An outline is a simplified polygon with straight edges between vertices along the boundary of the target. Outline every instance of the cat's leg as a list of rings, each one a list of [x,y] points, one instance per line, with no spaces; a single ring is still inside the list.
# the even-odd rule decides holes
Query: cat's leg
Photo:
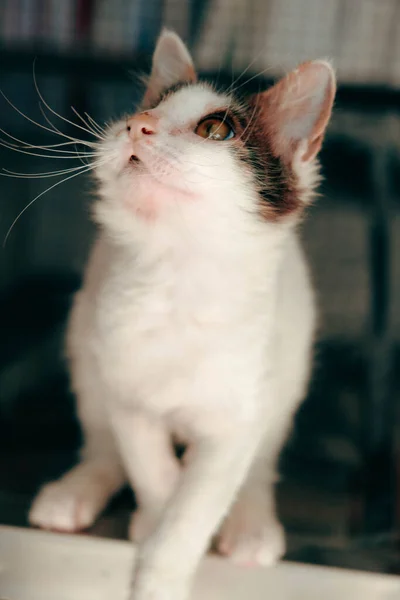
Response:
[[[301,304],[298,293],[285,294],[278,306],[282,312],[278,320],[280,327],[288,328],[281,336],[280,343],[275,345],[277,356],[277,396],[279,400],[269,417],[266,431],[248,476],[228,516],[222,525],[216,540],[216,549],[236,563],[248,565],[253,564],[269,565],[274,563],[284,554],[285,548],[284,530],[277,516],[275,496],[275,485],[279,455],[292,425],[295,412],[305,395],[310,374],[314,326],[314,306],[312,300],[308,299],[307,309]],[[295,307],[288,307],[288,302]],[[303,288],[307,290],[306,283]]]
[[[209,545],[213,534],[228,510],[246,474],[255,452],[258,441],[254,427],[249,431],[246,424],[241,423],[231,427],[225,427],[220,431],[199,437],[192,447],[190,459],[186,467],[182,472],[177,486],[154,533],[140,546],[132,591],[132,600],[183,600],[187,598],[192,577],[202,557]]]
[[[29,513],[29,521],[32,525],[51,530],[69,532],[76,532],[91,526],[107,504],[109,500],[122,486],[124,482],[124,477],[121,467],[112,456],[102,456],[95,459],[87,458],[83,460],[58,480],[48,483],[40,490],[33,503]]]
[[[154,530],[167,503],[175,488],[181,472],[181,466],[175,454],[170,434],[162,422],[156,418],[152,418],[141,412],[117,409],[113,414],[113,422],[121,453],[129,480],[135,492],[138,507],[132,516],[129,533],[130,538],[136,542],[140,542],[148,537]]]
[[[72,532],[89,527],[107,504],[109,500],[125,483],[125,475],[113,437],[108,415],[105,410],[100,395],[102,391],[97,377],[90,377],[94,372],[87,362],[79,377],[74,372],[78,414],[82,428],[84,440],[80,462],[58,480],[48,483],[40,490],[33,503],[29,513],[30,524],[48,529]]]
[[[253,565],[269,566],[277,562],[283,555],[285,551],[285,539],[284,530],[277,516],[275,494],[275,483],[277,479],[277,465],[280,453],[293,421],[294,413],[304,393],[304,385],[299,385],[289,394],[282,386],[279,392],[286,392],[286,402],[281,402],[278,410],[270,416],[266,431],[245,481],[235,501],[216,538],[216,549],[223,555],[228,557],[235,563],[248,566]]]
[[[283,555],[285,551],[285,539],[284,530],[276,514],[275,495],[275,471],[271,462],[271,458],[260,455],[254,462],[249,474],[238,495],[216,538],[216,548],[220,554],[224,555],[237,564],[244,566],[253,566],[257,565],[268,566],[275,564]]]

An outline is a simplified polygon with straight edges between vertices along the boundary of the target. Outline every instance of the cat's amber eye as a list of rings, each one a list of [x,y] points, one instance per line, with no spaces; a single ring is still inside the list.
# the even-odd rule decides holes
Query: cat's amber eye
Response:
[[[227,121],[222,118],[216,117],[209,117],[199,122],[194,132],[201,137],[217,141],[225,141],[233,138],[235,134],[232,128]]]

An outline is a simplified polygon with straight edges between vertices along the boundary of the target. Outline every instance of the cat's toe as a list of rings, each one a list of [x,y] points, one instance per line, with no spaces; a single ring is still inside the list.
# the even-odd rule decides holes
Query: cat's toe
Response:
[[[251,518],[250,522],[245,519],[234,518],[228,519],[222,527],[216,541],[216,548],[218,552],[228,558],[236,564],[247,567],[256,566],[272,566],[278,562],[285,552],[285,537],[284,530],[281,524],[276,520],[267,521],[265,520],[257,522]]]
[[[75,532],[87,528],[93,523],[96,516],[96,505],[90,495],[83,492],[76,486],[72,488],[62,481],[60,482],[53,482],[44,486],[35,499],[29,513],[29,522],[33,525],[46,529],[68,532]]]

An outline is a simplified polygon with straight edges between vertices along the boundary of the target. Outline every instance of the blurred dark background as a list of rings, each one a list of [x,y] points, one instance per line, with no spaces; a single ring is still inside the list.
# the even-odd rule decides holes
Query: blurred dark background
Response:
[[[154,43],[162,24],[175,29],[191,47],[201,73],[252,91],[271,84],[275,78],[306,58],[331,57],[338,71],[339,87],[336,109],[321,157],[325,177],[321,197],[311,210],[301,232],[311,261],[321,312],[313,380],[309,394],[296,419],[295,429],[283,452],[278,490],[279,511],[289,534],[289,559],[400,574],[399,518],[400,514],[399,398],[400,276],[400,0],[0,0],[0,89],[24,115],[51,129],[43,116],[33,81],[34,59],[39,88],[49,106],[65,118],[83,126],[71,109],[90,114],[99,124],[134,108],[142,91],[134,73],[147,72]],[[92,187],[89,175],[80,175],[54,188],[34,202],[16,223],[0,253],[0,523],[26,525],[26,513],[34,493],[44,481],[58,476],[75,461],[80,435],[62,356],[63,329],[72,294],[78,287],[94,230],[88,218]],[[67,168],[80,161],[34,157],[5,147],[14,141],[7,134],[35,145],[58,143],[57,135],[33,125],[0,96],[0,168],[27,174]],[[9,177],[4,170],[0,172],[0,242],[4,240],[13,221],[29,202],[62,178]],[[124,492],[110,507],[90,533],[112,537],[124,537],[127,517],[133,501],[129,492]],[[67,135],[88,138],[86,132],[46,111],[51,122]]]

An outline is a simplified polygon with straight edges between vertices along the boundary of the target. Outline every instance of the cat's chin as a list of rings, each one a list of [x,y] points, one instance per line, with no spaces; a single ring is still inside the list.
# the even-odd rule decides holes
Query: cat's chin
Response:
[[[167,179],[165,181],[160,178],[156,178],[150,173],[142,173],[139,178],[135,178],[130,187],[124,195],[124,204],[128,209],[136,214],[140,218],[153,220],[161,216],[175,207],[180,204],[192,201],[196,196],[195,194],[174,184],[174,182]]]

